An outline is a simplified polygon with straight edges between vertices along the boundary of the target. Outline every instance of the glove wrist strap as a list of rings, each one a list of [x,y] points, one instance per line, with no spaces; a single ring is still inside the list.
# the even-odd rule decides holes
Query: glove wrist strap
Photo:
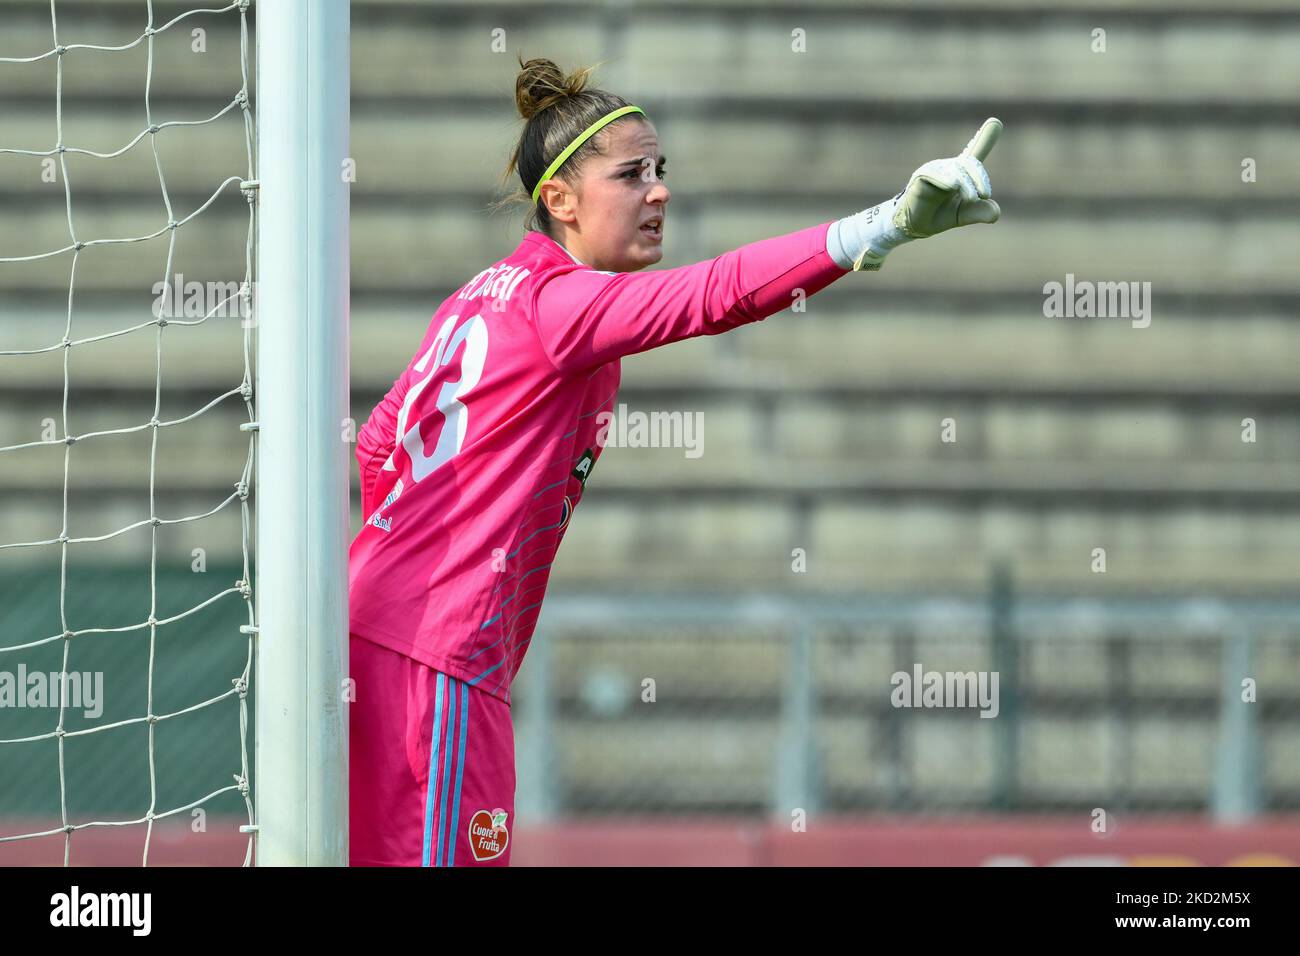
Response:
[[[841,268],[857,271],[879,271],[887,254],[894,248],[911,240],[893,222],[900,195],[833,223],[827,234],[828,252]]]

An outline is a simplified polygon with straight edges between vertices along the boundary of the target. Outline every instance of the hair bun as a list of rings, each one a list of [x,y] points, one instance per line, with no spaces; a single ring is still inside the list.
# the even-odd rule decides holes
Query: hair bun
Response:
[[[552,60],[544,58],[534,58],[525,62],[520,55],[519,61],[521,69],[516,79],[515,98],[519,114],[525,121],[562,99],[582,92],[592,71],[590,67],[578,69],[566,76]]]

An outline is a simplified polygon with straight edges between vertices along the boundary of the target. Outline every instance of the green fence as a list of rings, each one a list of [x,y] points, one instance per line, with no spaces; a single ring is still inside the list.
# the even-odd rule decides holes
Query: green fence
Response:
[[[239,630],[249,620],[245,598],[234,590],[176,621],[157,625],[151,645],[149,620],[151,593],[149,568],[138,566],[84,569],[67,575],[65,608],[67,629],[134,628],[115,632],[79,634],[72,639],[13,649],[60,634],[60,568],[56,565],[19,570],[0,580],[0,676],[16,694],[0,706],[0,741],[51,734],[58,726],[61,711],[53,694],[39,695],[51,672],[68,671],[90,676],[79,699],[63,709],[63,777],[68,821],[141,817],[150,807],[151,779],[155,787],[154,810],[162,813],[233,785],[244,766],[239,696],[234,682],[243,679],[249,662],[250,638]],[[59,818],[61,808],[59,742],[53,735],[41,739],[0,743],[0,835],[11,834],[6,818]],[[175,617],[236,586],[243,568],[222,564],[197,573],[188,566],[157,568],[155,619]],[[231,790],[203,804],[209,814],[246,814],[242,796]],[[248,697],[247,756],[252,761],[253,707]],[[153,760],[151,769],[149,712],[160,718],[153,723]]]

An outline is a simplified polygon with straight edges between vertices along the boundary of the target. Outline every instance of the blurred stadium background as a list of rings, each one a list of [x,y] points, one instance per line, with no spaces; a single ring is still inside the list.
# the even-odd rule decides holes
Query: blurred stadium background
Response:
[[[519,241],[520,219],[484,212],[519,128],[512,102],[517,50],[571,67],[604,61],[595,82],[645,107],[670,158],[665,268],[848,214],[894,194],[923,160],[955,154],[987,115],[1007,126],[989,164],[1003,222],[901,250],[878,275],[847,276],[796,312],[625,360],[620,402],[630,411],[703,414],[703,456],[672,448],[610,448],[601,459],[554,568],[547,604],[515,690],[518,791],[515,863],[799,863],[1300,862],[1300,378],[1297,373],[1300,12],[1292,1],[885,0],[519,3],[352,0],[352,414],[358,427],[409,359],[436,304]],[[54,739],[0,745],[0,837],[59,825],[62,788],[72,821],[138,818],[151,804],[148,728],[135,725],[68,740],[62,775]],[[238,12],[199,15],[154,41],[154,121],[212,116],[239,90]],[[244,602],[234,594],[157,633],[153,711],[181,708],[228,691],[246,658]],[[154,494],[160,515],[203,513],[231,492],[247,445],[236,400],[160,437]],[[71,433],[147,423],[155,400],[155,331],[145,330],[72,350],[68,402]],[[66,143],[115,151],[144,128],[144,45],[127,52],[68,55],[62,81]],[[156,726],[155,808],[177,807],[229,785],[242,766],[237,697]],[[70,549],[65,589],[69,628],[123,626],[149,616],[150,527]],[[99,535],[149,516],[149,433],[78,444],[70,454],[68,533]],[[148,233],[166,222],[153,155],[144,142],[115,160],[69,157],[72,204],[81,238]],[[167,250],[163,240],[83,252],[75,280],[74,338],[145,321]],[[158,615],[198,604],[242,576],[238,510],[158,530]],[[185,415],[241,381],[243,330],[229,319],[164,331],[160,419]],[[246,164],[237,109],[212,124],[163,131],[155,140],[171,198],[188,213]],[[0,153],[0,256],[32,255],[68,242],[63,182],[42,183],[37,159]],[[58,343],[68,309],[68,257],[0,266],[1,350]],[[61,632],[59,549],[0,549],[0,648]],[[0,460],[2,544],[56,537],[63,512],[63,449],[10,451]],[[0,446],[39,440],[44,419],[62,420],[63,354],[3,358]],[[172,271],[202,281],[242,278],[247,205],[235,189],[180,231]],[[68,669],[105,672],[105,722],[145,713],[148,631],[73,641]],[[1000,715],[892,708],[890,674],[924,669],[1000,672]],[[0,65],[4,148],[53,146],[54,64]],[[1044,318],[1044,283],[1078,279],[1151,282],[1153,320]],[[241,797],[211,800],[206,833],[160,826],[150,862],[242,863]],[[144,0],[57,3],[62,42],[131,43],[144,29]],[[46,0],[2,0],[0,56],[32,56],[51,47]],[[139,862],[143,827],[78,832],[71,862]],[[64,839],[0,843],[0,863],[62,863]],[[0,709],[0,739],[50,732],[51,711]],[[0,670],[58,670],[64,646],[0,653]],[[1240,701],[1244,677],[1257,681],[1257,703]],[[156,23],[189,7],[156,2]],[[207,53],[193,53],[191,28],[205,29]]]

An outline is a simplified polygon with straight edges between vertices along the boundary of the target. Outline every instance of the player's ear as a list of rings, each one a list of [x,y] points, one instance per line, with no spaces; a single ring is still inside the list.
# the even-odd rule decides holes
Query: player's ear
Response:
[[[549,179],[541,186],[539,202],[545,206],[552,220],[568,223],[576,222],[576,195],[570,186],[561,179]]]

